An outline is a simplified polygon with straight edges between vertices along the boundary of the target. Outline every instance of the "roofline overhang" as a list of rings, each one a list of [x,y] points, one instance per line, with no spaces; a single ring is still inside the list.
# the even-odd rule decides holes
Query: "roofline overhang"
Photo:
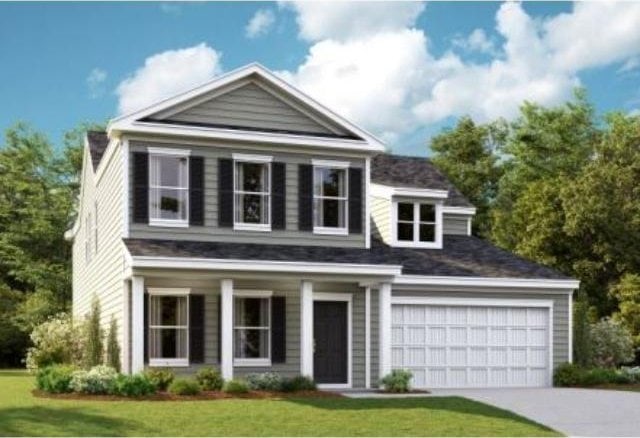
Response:
[[[420,188],[393,186],[371,182],[371,191],[372,195],[391,199],[390,198],[394,196],[400,196],[417,198],[442,199],[448,199],[448,190]]]
[[[572,279],[551,279],[529,278],[499,277],[464,277],[442,276],[400,275],[394,279],[394,285],[407,286],[454,286],[461,287],[467,286],[501,288],[554,289],[563,289],[569,292],[578,289],[580,285],[580,281]]]
[[[475,215],[477,211],[475,207],[450,206],[445,206],[442,207],[443,214],[444,213],[450,214],[469,215]]]

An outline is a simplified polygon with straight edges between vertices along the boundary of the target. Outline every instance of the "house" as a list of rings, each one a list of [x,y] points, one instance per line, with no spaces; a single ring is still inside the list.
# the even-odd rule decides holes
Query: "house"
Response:
[[[73,240],[73,313],[80,317],[88,312],[94,296],[100,300],[104,327],[116,318],[124,371],[134,373],[149,367],[172,367],[186,374],[204,365],[218,366],[226,379],[264,371],[312,376],[324,388],[367,388],[377,386],[380,377],[397,368],[412,370],[415,387],[550,386],[553,367],[571,360],[571,302],[578,282],[550,269],[517,257],[471,235],[474,206],[426,159],[385,154],[383,144],[371,134],[311,99],[260,65],[253,64],[216,78],[207,84],[110,121],[107,131],[87,133],[78,217],[67,237]]]

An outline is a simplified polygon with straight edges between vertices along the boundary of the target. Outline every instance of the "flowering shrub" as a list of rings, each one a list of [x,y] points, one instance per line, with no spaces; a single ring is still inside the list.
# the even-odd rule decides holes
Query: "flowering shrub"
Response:
[[[107,394],[111,392],[115,381],[118,376],[118,372],[109,366],[99,365],[88,371],[82,370],[74,372],[71,380],[70,387],[76,392],[88,394]]]
[[[263,373],[256,373],[247,375],[246,380],[248,385],[251,390],[274,391],[280,391],[282,388],[283,379],[279,374],[271,372],[267,372]]]
[[[38,368],[56,364],[68,364],[79,365],[82,363],[85,341],[85,333],[82,324],[74,324],[70,316],[66,314],[59,314],[36,327],[30,335],[33,346],[28,349],[26,360],[27,369],[34,373]]]
[[[632,361],[634,357],[633,339],[628,329],[618,322],[609,318],[604,318],[591,326],[590,332],[594,364],[599,367],[614,367],[620,364]]]

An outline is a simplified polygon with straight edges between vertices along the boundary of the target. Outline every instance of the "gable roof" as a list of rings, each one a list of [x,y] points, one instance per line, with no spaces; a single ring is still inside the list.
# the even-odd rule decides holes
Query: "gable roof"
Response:
[[[267,88],[284,96],[293,106],[311,117],[315,117],[320,121],[326,121],[328,127],[332,124],[338,129],[332,129],[336,139],[350,145],[354,149],[372,152],[379,152],[385,149],[383,143],[369,132],[342,117],[299,90],[260,64],[254,63],[214,78],[207,83],[153,104],[147,107],[116,118],[109,123],[108,131],[131,131],[150,132],[150,130],[168,122],[162,120],[162,116],[172,112],[173,108],[182,109],[191,107],[194,102],[199,103],[216,95],[218,91],[225,92],[235,84],[250,81],[259,81]],[[251,132],[244,126],[235,126],[227,124],[187,123],[170,123],[176,135],[202,135],[233,135],[237,136],[237,132]],[[296,136],[318,137],[316,144],[309,142],[311,146],[321,146],[324,136],[303,131],[297,132],[274,132],[289,134]],[[261,130],[263,134],[270,131]],[[220,132],[224,130],[236,132]]]
[[[371,165],[371,182],[378,184],[395,187],[424,189],[447,190],[449,196],[445,200],[444,205],[460,207],[469,207],[473,206],[466,198],[447,178],[444,174],[437,169],[429,159],[422,157],[416,157],[386,154],[379,154],[373,157]]]
[[[109,143],[109,139],[106,132],[94,131],[88,131],[86,134],[87,143],[88,145],[93,167],[94,172],[96,171],[105,152]]]

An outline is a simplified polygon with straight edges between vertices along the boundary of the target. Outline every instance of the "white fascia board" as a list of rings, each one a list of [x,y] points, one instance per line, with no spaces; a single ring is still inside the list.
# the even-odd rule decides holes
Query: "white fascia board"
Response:
[[[202,138],[237,141],[260,142],[281,145],[285,144],[290,145],[362,152],[375,153],[383,152],[384,149],[360,140],[325,137],[264,132],[194,126],[164,123],[142,122],[134,121],[130,125],[119,128],[116,132],[128,134],[141,134],[164,135],[183,137],[198,137]]]
[[[439,199],[444,199],[448,198],[448,190],[442,190],[423,188],[417,188],[397,187],[373,183],[371,185],[371,195],[390,199],[394,196],[399,196],[416,198]]]
[[[422,285],[427,286],[470,286],[485,287],[508,288],[535,288],[566,289],[568,294],[579,287],[579,280],[537,279],[509,278],[487,277],[458,277],[436,276],[402,275],[396,277],[393,284],[397,285],[418,286]]]
[[[293,96],[335,123],[363,138],[374,151],[382,152],[386,149],[384,143],[374,135],[337,114],[288,83],[258,63],[253,63],[222,75],[206,83],[137,111],[113,119],[108,126],[109,134],[113,130],[121,130],[135,121],[164,110],[217,89],[238,80],[254,74],[276,87]]]
[[[259,272],[292,273],[337,274],[345,274],[385,276],[396,276],[400,274],[402,267],[398,265],[379,265],[301,262],[273,261],[262,261],[235,259],[211,259],[166,257],[132,256],[132,268],[184,269],[231,271],[237,270]]]
[[[442,209],[443,209],[443,213],[450,214],[471,215],[475,215],[476,213],[476,208],[474,207],[470,207],[448,206],[443,206]]]

